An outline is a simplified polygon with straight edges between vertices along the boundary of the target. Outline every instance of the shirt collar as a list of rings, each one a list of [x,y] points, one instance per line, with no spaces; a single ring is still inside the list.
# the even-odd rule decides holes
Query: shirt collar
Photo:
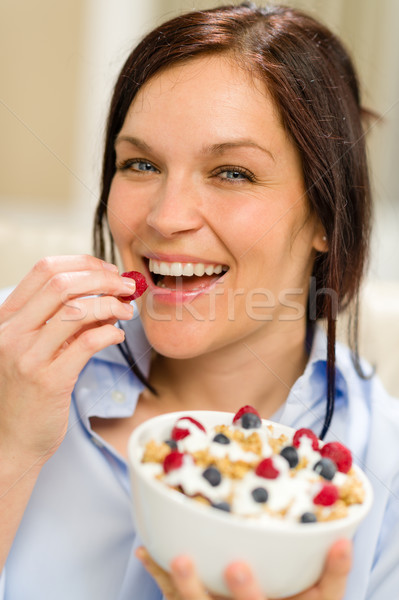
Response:
[[[274,417],[279,422],[292,426],[304,426],[313,428],[317,431],[323,423],[326,401],[327,336],[322,325],[318,324],[315,328],[308,362],[304,372],[298,379],[289,391],[287,401]],[[126,416],[125,411],[133,412],[139,394],[144,387],[129,371],[126,361],[118,347],[110,346],[97,353],[94,357],[94,362],[98,365],[102,363],[109,366],[103,373],[109,372],[113,365],[117,365],[118,370],[122,369],[125,374],[129,373],[129,378],[123,377],[130,388],[130,406],[119,407],[118,414],[113,413],[116,409],[114,401],[107,400],[108,396],[114,397],[112,379],[106,382],[109,388],[109,393],[102,394],[102,400],[97,401],[95,413],[89,410],[89,414],[96,414],[100,416]],[[136,316],[130,321],[122,325],[126,335],[126,340],[141,371],[144,375],[148,377],[152,353],[150,345],[146,337],[137,309]],[[350,360],[347,349],[337,343],[336,356],[336,406],[347,402],[347,383],[343,374],[345,370],[345,364]],[[76,390],[78,410],[82,412],[82,384],[86,382],[85,369]],[[90,386],[84,386],[88,395]],[[87,399],[85,403],[87,412]]]

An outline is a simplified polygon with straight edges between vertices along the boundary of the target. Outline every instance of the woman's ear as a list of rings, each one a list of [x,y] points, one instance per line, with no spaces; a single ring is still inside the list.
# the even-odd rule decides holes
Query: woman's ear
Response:
[[[318,219],[315,224],[315,232],[313,240],[313,246],[315,250],[319,252],[324,253],[328,252],[328,243],[326,234],[324,228]]]

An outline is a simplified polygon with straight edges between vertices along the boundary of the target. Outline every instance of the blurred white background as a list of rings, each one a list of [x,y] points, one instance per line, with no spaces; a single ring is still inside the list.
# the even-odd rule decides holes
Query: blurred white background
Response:
[[[0,0],[0,132],[0,288],[15,284],[41,255],[85,252],[91,249],[91,220],[97,198],[105,114],[116,74],[133,45],[153,26],[177,13],[195,8],[207,8],[223,2],[200,0],[71,0],[63,2],[56,0]],[[373,246],[373,259],[369,275],[372,280],[399,280],[399,180],[396,164],[399,153],[399,51],[397,37],[399,18],[399,1],[393,0],[287,0],[287,4],[304,8],[325,22],[342,37],[353,56],[361,77],[364,103],[383,117],[368,134],[376,210],[376,223]]]

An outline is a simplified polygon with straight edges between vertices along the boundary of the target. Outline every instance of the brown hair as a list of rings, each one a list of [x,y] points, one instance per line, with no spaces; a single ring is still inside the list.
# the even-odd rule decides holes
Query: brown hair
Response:
[[[184,14],[164,23],[148,34],[129,56],[117,81],[110,109],[106,133],[101,195],[96,214],[94,236],[94,249],[97,256],[107,259],[105,234],[107,202],[111,182],[115,172],[114,142],[122,126],[131,103],[143,84],[161,70],[202,54],[233,53],[242,68],[263,79],[279,110],[283,124],[301,154],[305,184],[309,205],[322,223],[327,237],[328,252],[318,254],[314,263],[313,276],[317,292],[311,310],[314,318],[326,318],[328,323],[327,378],[327,413],[321,436],[325,435],[332,418],[335,392],[335,332],[336,312],[357,298],[367,256],[370,230],[370,193],[358,82],[351,60],[340,41],[323,25],[300,11],[281,6],[257,7],[250,2],[236,6],[227,6]],[[109,259],[115,260],[112,239]],[[357,346],[353,342],[355,358],[358,365]]]

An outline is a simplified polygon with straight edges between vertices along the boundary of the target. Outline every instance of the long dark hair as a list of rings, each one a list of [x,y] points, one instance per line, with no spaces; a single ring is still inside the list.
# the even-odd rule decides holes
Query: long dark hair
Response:
[[[109,114],[106,133],[101,195],[95,216],[94,251],[100,257],[115,260],[114,249],[107,222],[107,203],[111,182],[115,172],[114,142],[123,124],[130,105],[143,84],[161,70],[203,54],[225,53],[233,56],[241,68],[263,79],[279,110],[283,124],[300,153],[308,203],[323,225],[327,238],[328,252],[317,254],[312,275],[317,291],[312,309],[314,319],[326,318],[327,322],[327,410],[321,437],[326,435],[333,413],[335,390],[335,365],[336,313],[357,299],[367,257],[370,229],[371,201],[358,81],[351,59],[341,43],[326,27],[300,11],[280,6],[257,7],[250,2],[236,6],[227,6],[184,14],[164,23],[148,34],[129,56],[116,83]],[[351,336],[356,365],[358,363],[356,337]]]

